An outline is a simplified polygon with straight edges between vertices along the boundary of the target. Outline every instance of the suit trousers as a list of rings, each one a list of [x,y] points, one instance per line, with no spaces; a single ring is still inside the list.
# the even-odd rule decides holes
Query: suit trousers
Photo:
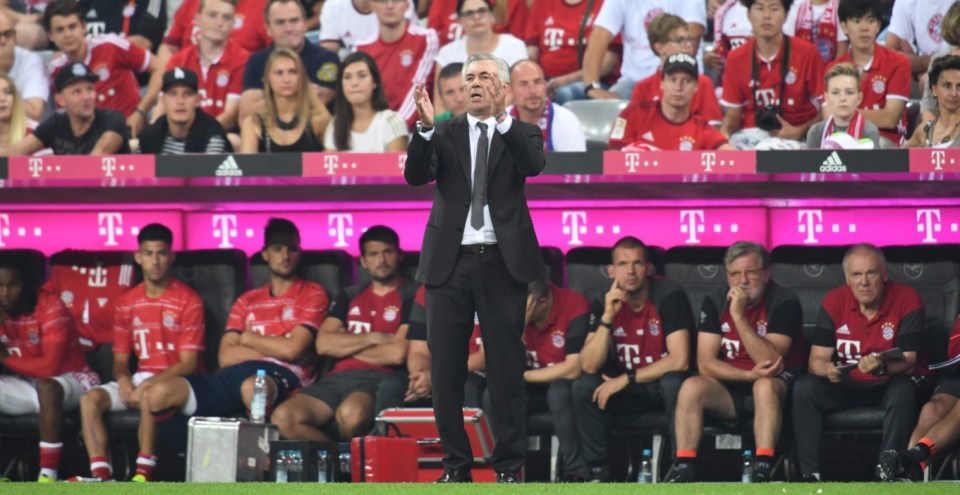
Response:
[[[467,379],[467,361],[475,314],[479,319],[487,369],[487,389],[490,394],[491,410],[486,411],[490,416],[495,444],[492,459],[493,468],[498,471],[517,471],[524,465],[527,449],[525,384],[523,379],[526,363],[525,349],[522,340],[524,326],[527,286],[511,277],[498,248],[480,254],[460,252],[450,277],[443,285],[426,287],[427,339],[431,354],[431,368],[435,416],[440,437],[445,453],[443,464],[445,469],[467,470],[472,466],[473,455],[463,423],[464,385]]]

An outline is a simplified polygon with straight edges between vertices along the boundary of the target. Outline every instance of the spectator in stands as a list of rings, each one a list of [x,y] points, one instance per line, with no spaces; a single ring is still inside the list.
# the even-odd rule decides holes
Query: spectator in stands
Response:
[[[31,51],[47,50],[49,46],[49,40],[46,33],[41,24],[43,10],[49,3],[45,0],[38,0],[27,2],[4,2],[0,7],[0,11],[8,16],[14,26],[16,45]]]
[[[703,54],[703,62],[717,77],[722,78],[727,57],[732,50],[740,46],[753,37],[753,29],[748,17],[748,11],[745,5],[739,0],[708,0],[708,17],[712,18],[714,33],[713,38],[715,43],[713,49]]]
[[[378,32],[372,36],[358,41],[357,50],[367,53],[374,59],[384,79],[392,83],[383,88],[389,107],[397,113],[410,128],[416,120],[417,116],[414,92],[416,86],[425,83],[433,78],[434,62],[437,56],[438,46],[437,33],[432,29],[422,27],[405,19],[404,14],[409,7],[409,0],[395,0],[385,1],[375,0],[372,5],[373,11],[378,20]]]
[[[676,150],[725,150],[734,149],[723,134],[702,118],[692,114],[692,105],[699,86],[699,77],[696,59],[689,55],[679,52],[665,58],[661,78],[662,99],[657,101],[641,101],[627,106],[615,121],[608,144],[610,149],[630,149],[636,147],[645,149]]]
[[[661,58],[661,65],[654,74],[642,80],[635,85],[630,100],[630,105],[642,102],[656,103],[663,97],[662,82],[662,65],[671,54],[682,53],[695,57],[694,45],[696,41],[691,38],[686,22],[682,18],[669,14],[662,14],[655,17],[646,29],[651,49]],[[716,89],[709,77],[699,73],[697,80],[697,89],[693,97],[690,110],[692,115],[706,121],[712,126],[719,127],[722,120],[722,113],[716,95]]]
[[[652,17],[664,13],[674,14],[684,19],[688,24],[689,37],[693,39],[693,53],[697,52],[706,25],[704,4],[702,0],[651,0],[639,4],[626,0],[605,0],[603,5],[594,23],[583,58],[583,79],[586,97],[596,99],[630,99],[634,87],[637,82],[655,73],[660,61],[650,48],[646,31]],[[602,89],[600,81],[602,62],[611,42],[618,34],[623,36],[623,58],[620,70],[620,79],[608,90]]]
[[[270,39],[265,25],[261,20],[267,0],[238,0],[235,8],[233,27],[230,37],[234,42],[249,53],[254,53],[264,48],[270,44]],[[203,0],[184,0],[178,9],[157,52],[159,58],[165,63],[177,51],[197,42],[197,28],[195,22]]]
[[[933,120],[918,126],[913,135],[903,147],[950,148],[960,147],[960,56],[950,55],[938,59],[933,65],[928,75],[930,89],[937,103],[938,116]]]
[[[730,246],[724,258],[730,290],[720,289],[703,300],[698,327],[697,358],[699,374],[685,380],[678,394],[675,421],[677,444],[677,460],[667,481],[674,482],[688,482],[696,479],[695,466],[705,413],[726,421],[740,422],[748,419],[747,412],[752,401],[754,413],[754,438],[756,457],[754,481],[763,482],[770,480],[777,441],[781,430],[784,405],[795,373],[803,366],[803,322],[801,306],[795,294],[771,280],[768,254],[762,246],[750,242],[740,241]]]
[[[146,124],[148,112],[153,108],[161,82],[162,64],[147,51],[116,35],[96,36],[85,36],[85,24],[82,9],[76,0],[57,0],[46,7],[43,18],[44,26],[52,40],[62,52],[51,60],[52,75],[55,79],[61,71],[79,62],[85,64],[99,77],[96,87],[97,105],[105,109],[116,110],[122,113],[134,135]],[[151,81],[147,91],[141,99],[137,73],[149,73]]]
[[[408,138],[406,124],[397,113],[389,109],[382,85],[382,78],[375,62],[369,55],[363,52],[355,52],[344,59],[338,78],[338,91],[335,99],[333,120],[324,133],[324,147],[328,150],[360,152],[401,152],[406,150]]]
[[[0,152],[11,147],[23,140],[27,133],[28,127],[32,129],[25,111],[25,102],[20,96],[14,81],[10,76],[0,71]]]
[[[277,48],[268,57],[264,78],[264,105],[261,111],[248,117],[241,129],[241,153],[306,152],[316,152],[324,149],[320,138],[330,122],[330,114],[311,88],[301,60],[295,52],[284,48]]]
[[[489,53],[504,60],[510,66],[521,60],[528,59],[525,43],[518,38],[508,33],[498,34],[492,29],[495,21],[493,0],[458,0],[457,5],[458,18],[463,25],[464,36],[443,46],[436,57],[436,74],[447,64],[458,62],[463,64],[470,55],[478,53]],[[439,97],[435,92],[433,100],[436,112],[441,113],[445,108],[439,107],[438,103],[442,103]]]
[[[325,0],[322,9],[320,20],[320,42],[321,46],[335,53],[339,52],[342,48],[348,53],[356,52],[356,44],[360,41],[376,35],[378,31],[378,21],[372,10],[372,4],[379,1],[385,3],[397,0]],[[406,17],[408,21],[414,22],[418,19],[411,4],[407,4]]]
[[[16,89],[22,98],[23,108],[28,118],[34,121],[40,121],[42,117],[50,95],[50,83],[46,69],[40,56],[15,44],[16,33],[13,20],[7,13],[0,10],[0,71],[9,75]]]
[[[149,482],[156,462],[156,427],[148,409],[141,407],[143,394],[153,383],[170,378],[192,374],[197,371],[204,346],[204,310],[202,301],[195,291],[174,277],[171,271],[175,256],[172,249],[173,233],[165,226],[155,223],[144,226],[137,236],[139,248],[134,257],[143,270],[144,281],[124,294],[116,303],[114,324],[113,371],[114,381],[95,387],[81,396],[80,403],[83,439],[90,461],[92,479],[71,477],[71,481],[103,481],[112,479],[113,471],[108,456],[108,434],[103,418],[104,413],[133,409],[141,411],[138,434],[139,448],[133,482]],[[131,375],[131,354],[136,357],[137,371]]]
[[[906,450],[888,450],[880,452],[879,473],[883,481],[897,481],[902,480],[923,481],[923,472],[937,451],[948,452],[960,441],[960,373],[954,365],[952,369],[948,368],[940,378],[929,402],[924,405],[909,441],[910,448]],[[960,357],[960,317],[955,321],[947,346],[948,358],[952,360]]]
[[[584,50],[596,17],[603,3],[602,1],[578,0],[540,0],[533,4],[523,38],[527,45],[528,57],[542,66],[547,82],[547,95],[557,104],[562,105],[568,101],[585,99],[581,65]],[[601,64],[600,77],[605,77],[615,71],[619,62],[619,56],[613,47],[608,47]]]
[[[870,244],[859,244],[847,250],[843,262],[846,284],[831,291],[824,297],[813,335],[809,359],[809,373],[798,377],[793,392],[793,419],[801,473],[804,481],[820,481],[820,444],[825,414],[863,406],[878,406],[885,410],[880,450],[900,450],[906,447],[915,413],[917,386],[911,378],[916,366],[918,353],[926,350],[924,306],[919,294],[913,288],[887,279],[886,260],[881,250]]]
[[[302,387],[315,381],[313,342],[328,309],[328,298],[322,286],[298,278],[297,269],[301,255],[299,229],[287,219],[271,218],[264,231],[264,247],[260,253],[270,270],[270,282],[244,294],[233,304],[219,348],[219,371],[210,375],[175,377],[152,384],[146,394],[146,404],[166,439],[185,448],[186,432],[186,418],[190,416],[230,416],[249,411],[257,370],[264,370],[269,391],[267,405],[268,413]]]
[[[584,459],[589,467],[592,480],[610,481],[606,442],[610,420],[616,415],[637,415],[645,411],[664,409],[671,416],[676,406],[677,394],[689,365],[690,349],[690,334],[695,324],[687,296],[677,284],[655,276],[646,245],[636,237],[628,236],[616,241],[611,252],[611,262],[606,271],[613,281],[606,293],[593,299],[591,310],[590,331],[580,353],[584,373],[573,385],[573,395]]]
[[[427,344],[425,287],[421,286],[416,293],[410,315],[407,334],[408,348],[406,364],[407,369],[395,372],[382,379],[377,390],[375,411],[379,413],[385,409],[399,407],[432,407],[432,379],[430,369],[431,352]],[[467,361],[468,373],[464,388],[464,407],[483,408],[483,396],[486,385],[485,368],[485,359],[479,322],[475,321],[469,345],[469,352]]]
[[[195,43],[183,47],[170,58],[165,67],[168,71],[176,67],[188,68],[200,77],[199,84],[201,90],[200,109],[216,119],[226,131],[238,131],[238,115],[244,69],[249,55],[247,51],[240,47],[230,36],[234,26],[236,0],[203,0],[194,22],[199,33]],[[162,98],[154,113],[162,115],[166,110]]]
[[[586,151],[586,139],[580,121],[573,112],[550,100],[547,96],[547,84],[541,67],[537,62],[530,60],[522,60],[511,67],[510,86],[514,103],[505,110],[514,118],[540,127],[543,134],[545,151]]]
[[[830,67],[825,76],[826,92],[825,96],[826,104],[830,110],[830,116],[824,121],[819,122],[811,127],[807,134],[806,143],[808,148],[819,149],[834,133],[847,134],[857,141],[869,140],[873,147],[879,147],[879,130],[858,109],[863,99],[863,93],[861,89],[861,75],[857,68],[850,63],[840,63]]]
[[[164,74],[161,101],[166,111],[161,118],[144,128],[138,136],[140,153],[159,154],[211,153],[221,153],[233,151],[223,126],[214,118],[201,109],[198,88],[198,78],[195,72],[187,68],[175,67]]]
[[[462,75],[463,63],[452,63],[443,67],[437,75],[436,86],[438,96],[445,111],[435,116],[434,120],[435,122],[456,117],[465,114],[467,107],[467,100]]]
[[[790,7],[783,29],[785,35],[800,38],[813,44],[818,50],[825,65],[840,57],[845,54],[849,46],[848,36],[841,29],[838,14],[838,7],[840,0],[795,0]],[[878,8],[882,8],[878,2],[873,2]]]
[[[461,2],[457,0],[429,0],[428,5],[427,26],[435,30],[438,34],[441,46],[460,39],[465,35],[462,20],[459,16]],[[523,38],[530,13],[531,3],[535,5],[544,1],[534,2],[527,0],[494,0],[492,6],[494,18],[493,31],[502,35],[508,33],[518,38]]]
[[[105,155],[130,153],[128,142],[130,137],[129,130],[120,112],[98,107],[96,103],[98,94],[94,86],[98,78],[84,63],[74,62],[62,68],[55,77],[56,101],[66,111],[54,113],[40,124],[34,131],[19,142],[4,150],[0,150],[0,154],[11,156],[30,155],[44,148],[51,148],[55,154],[70,155]]]
[[[83,11],[88,35],[97,36],[108,34],[115,34],[148,51],[153,51],[159,46],[167,26],[167,20],[165,4],[167,0],[79,0]],[[37,0],[28,0],[32,2]]]
[[[885,43],[886,47],[904,54],[909,58],[912,72],[915,76],[927,70],[932,55],[948,47],[941,35],[939,27],[949,7],[954,4],[956,0],[895,0]]]
[[[336,53],[308,41],[305,36],[307,26],[305,21],[306,11],[299,0],[268,0],[264,16],[267,32],[273,40],[273,44],[249,56],[243,76],[243,91],[240,102],[239,122],[244,122],[248,116],[253,114],[263,107],[263,78],[268,57],[275,48],[287,48],[299,54],[310,81],[310,86],[323,104],[329,105],[335,96],[339,59]]]
[[[730,53],[727,64],[740,70],[724,71],[721,103],[726,109],[721,129],[728,137],[742,128],[759,128],[781,138],[799,140],[804,138],[809,128],[820,119],[819,112],[823,92],[823,63],[818,51],[811,43],[798,38],[784,35],[782,28],[790,0],[744,0],[755,37]],[[788,63],[783,65],[785,57]]]
[[[881,135],[889,140],[896,146],[901,146],[906,139],[907,123],[905,110],[910,94],[911,81],[909,60],[903,55],[880,45],[875,40],[879,32],[882,7],[875,0],[840,0],[839,15],[841,26],[849,38],[850,50],[845,54],[837,58],[835,63],[853,63],[859,71],[863,96],[860,106],[860,113],[870,122],[881,129]],[[829,104],[825,106],[827,113],[833,111]]]
[[[405,280],[399,273],[399,263],[402,257],[397,233],[387,226],[372,226],[360,238],[361,266],[369,272],[370,281],[340,291],[318,333],[316,343],[317,354],[335,359],[332,370],[318,382],[306,388],[276,409],[271,421],[278,426],[282,437],[289,439],[325,441],[330,439],[324,431],[325,425],[335,420],[339,428],[339,438],[344,440],[368,433],[373,426],[375,394],[381,379],[406,362],[407,334],[410,310],[418,287],[417,282]]]
[[[938,59],[949,55],[960,56],[960,2],[954,2],[947,11],[941,22],[941,35],[944,40],[949,46],[932,56],[930,62],[929,70]],[[920,122],[926,122],[933,120],[937,114],[937,104],[936,100],[933,96],[930,86],[923,84],[923,96],[921,102],[921,111]]]
[[[64,413],[77,409],[82,394],[99,383],[99,378],[88,366],[66,308],[57,296],[39,289],[39,274],[31,273],[31,263],[25,259],[8,255],[0,264],[0,367],[4,372],[0,377],[0,413],[8,415],[39,414],[39,432],[40,482],[57,481],[63,443],[61,439]]]

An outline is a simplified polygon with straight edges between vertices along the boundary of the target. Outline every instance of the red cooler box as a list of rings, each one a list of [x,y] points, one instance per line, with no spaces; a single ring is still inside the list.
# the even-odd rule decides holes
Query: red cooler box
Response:
[[[351,442],[351,474],[352,482],[418,482],[417,458],[418,448],[416,439],[412,438],[380,437],[374,436],[355,437]]]

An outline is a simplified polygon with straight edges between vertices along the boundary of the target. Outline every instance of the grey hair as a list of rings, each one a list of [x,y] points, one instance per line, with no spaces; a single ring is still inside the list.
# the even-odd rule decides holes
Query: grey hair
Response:
[[[487,60],[491,60],[496,62],[498,75],[501,82],[506,84],[510,82],[510,68],[504,60],[494,55],[487,53],[478,53],[468,57],[463,66],[461,75],[465,79],[470,65],[475,62]]]
[[[844,274],[848,274],[848,259],[855,254],[870,253],[875,255],[879,259],[882,272],[886,274],[887,268],[887,263],[885,255],[881,249],[874,245],[869,243],[862,243],[851,246],[845,253],[842,264]]]
[[[724,259],[725,267],[729,267],[735,260],[741,257],[753,254],[757,255],[761,263],[761,268],[765,269],[769,267],[769,256],[765,248],[759,244],[747,241],[737,241],[727,249]]]

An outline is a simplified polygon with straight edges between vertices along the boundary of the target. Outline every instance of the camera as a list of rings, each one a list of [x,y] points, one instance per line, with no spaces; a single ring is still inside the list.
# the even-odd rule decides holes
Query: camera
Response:
[[[778,118],[780,111],[778,107],[770,105],[756,111],[756,126],[765,131],[781,130],[782,126]]]

